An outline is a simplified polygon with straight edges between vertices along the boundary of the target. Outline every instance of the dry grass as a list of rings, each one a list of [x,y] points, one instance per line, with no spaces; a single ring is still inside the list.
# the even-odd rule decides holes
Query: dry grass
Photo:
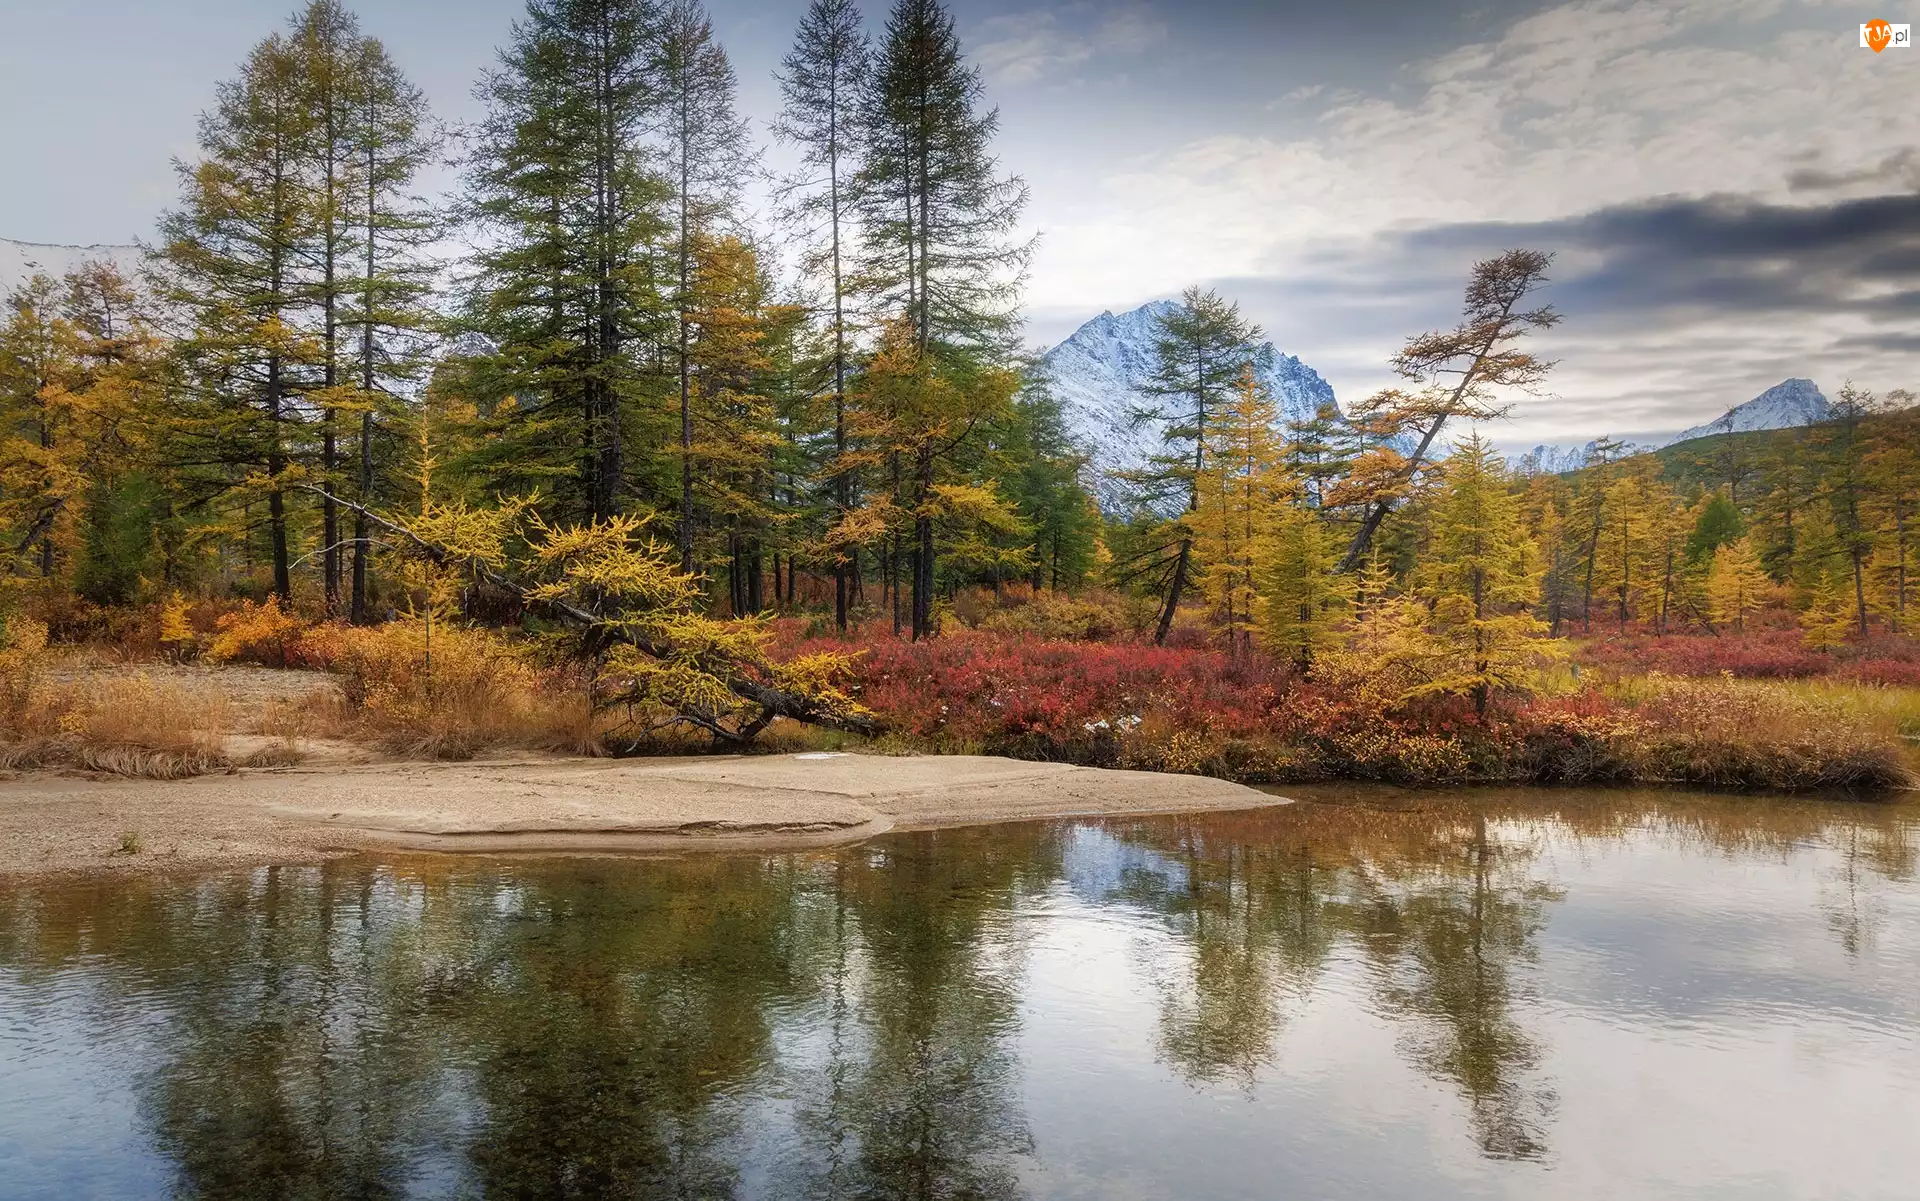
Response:
[[[229,769],[233,765],[223,750],[224,733],[230,726],[228,701],[220,692],[135,676],[93,681],[36,683],[17,694],[25,702],[11,707],[0,733],[0,767],[62,767],[149,779],[180,779]]]
[[[1903,732],[1920,716],[1920,694],[1914,690],[1825,680],[1799,681],[1672,678],[1656,674],[1616,682],[1610,690],[1614,698],[1629,705],[1640,724],[1630,743],[1637,777],[1719,788],[1871,791],[1913,786],[1915,775]]]
[[[429,634],[422,622],[398,622],[371,629],[336,627],[308,634],[308,642],[319,648],[340,682],[339,699],[310,699],[272,718],[277,731],[294,736],[337,736],[368,742],[407,758],[470,759],[483,750],[511,748],[582,754],[598,753],[599,733],[585,689],[563,672],[536,664],[527,647],[487,631],[440,625]]]

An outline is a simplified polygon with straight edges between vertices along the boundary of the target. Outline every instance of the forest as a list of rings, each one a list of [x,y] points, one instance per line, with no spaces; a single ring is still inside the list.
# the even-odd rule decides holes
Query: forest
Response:
[[[1166,431],[1161,453],[1125,480],[1131,507],[1103,513],[1043,369],[1021,342],[1027,186],[994,157],[999,116],[942,0],[897,0],[872,32],[854,0],[812,0],[777,76],[783,108],[763,129],[739,112],[735,71],[697,0],[531,0],[476,86],[485,118],[454,128],[337,0],[314,0],[218,83],[140,271],[102,262],[24,285],[0,313],[0,764],[179,776],[233,765],[220,735],[240,727],[267,738],[249,762],[288,763],[318,738],[454,759],[512,746],[591,755],[755,746],[982,752],[1270,782],[1353,777],[1418,784],[1640,780],[1778,790],[1910,786],[1920,723],[1920,645],[1910,625],[1920,418],[1913,395],[1842,388],[1829,419],[1803,429],[1710,436],[1650,454],[1602,439],[1578,472],[1517,472],[1487,435],[1551,381],[1551,250],[1515,248],[1465,269],[1457,324],[1409,336],[1389,364],[1398,386],[1308,420],[1283,421],[1252,368],[1263,334],[1230,297],[1196,285],[1163,320],[1137,417]],[[235,711],[207,664],[320,672],[339,683]],[[436,200],[424,181],[450,169],[460,184]]]

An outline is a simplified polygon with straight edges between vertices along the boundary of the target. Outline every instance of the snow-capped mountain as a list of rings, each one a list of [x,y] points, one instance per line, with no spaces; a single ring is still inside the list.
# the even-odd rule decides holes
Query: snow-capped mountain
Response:
[[[1577,470],[1587,465],[1599,440],[1595,439],[1579,445],[1567,444],[1541,444],[1524,453],[1510,458],[1509,462],[1513,470],[1523,475],[1556,474]],[[1631,442],[1620,442],[1616,457],[1625,457],[1658,449],[1654,445]]]
[[[1163,299],[1119,315],[1107,311],[1089,321],[1041,359],[1054,395],[1061,403],[1067,428],[1089,455],[1090,482],[1103,509],[1117,514],[1130,503],[1118,473],[1141,467],[1162,445],[1163,424],[1153,421],[1133,422],[1133,410],[1150,399],[1139,390],[1151,375],[1161,316],[1178,308],[1177,302]],[[1271,393],[1282,422],[1312,417],[1321,404],[1338,406],[1332,387],[1300,359],[1280,353],[1269,343],[1261,345],[1255,371]]]
[[[1813,381],[1804,378],[1791,378],[1732,408],[1716,420],[1693,427],[1651,443],[1623,443],[1623,454],[1646,452],[1716,434],[1793,428],[1825,420],[1831,414],[1831,404]],[[1512,469],[1523,474],[1557,474],[1583,468],[1595,442],[1581,444],[1542,444],[1508,459]]]
[[[116,265],[122,274],[130,279],[137,275],[142,263],[142,252],[138,246],[110,244],[75,246],[32,243],[0,238],[0,297],[3,297],[41,273],[58,280],[69,272],[90,261],[109,261]]]
[[[1755,398],[1733,408],[1716,420],[1688,429],[1668,440],[1667,445],[1716,434],[1791,428],[1825,420],[1831,413],[1831,404],[1812,379],[1791,378],[1768,389]]]

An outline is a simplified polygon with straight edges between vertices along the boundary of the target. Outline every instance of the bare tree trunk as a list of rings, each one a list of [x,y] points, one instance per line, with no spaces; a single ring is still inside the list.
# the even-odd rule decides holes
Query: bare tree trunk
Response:
[[[1182,538],[1173,570],[1170,577],[1167,596],[1158,620],[1154,641],[1156,645],[1162,645],[1169,634],[1180,599],[1187,583],[1192,543],[1191,538]]]

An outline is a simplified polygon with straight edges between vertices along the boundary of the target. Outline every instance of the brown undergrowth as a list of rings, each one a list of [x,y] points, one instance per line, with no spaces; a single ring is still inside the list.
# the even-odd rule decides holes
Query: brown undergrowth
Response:
[[[44,626],[17,618],[8,629],[7,645],[0,647],[0,768],[60,767],[155,779],[178,779],[236,767],[224,750],[224,736],[232,724],[229,702],[221,692],[134,675],[68,680],[50,678]]]

